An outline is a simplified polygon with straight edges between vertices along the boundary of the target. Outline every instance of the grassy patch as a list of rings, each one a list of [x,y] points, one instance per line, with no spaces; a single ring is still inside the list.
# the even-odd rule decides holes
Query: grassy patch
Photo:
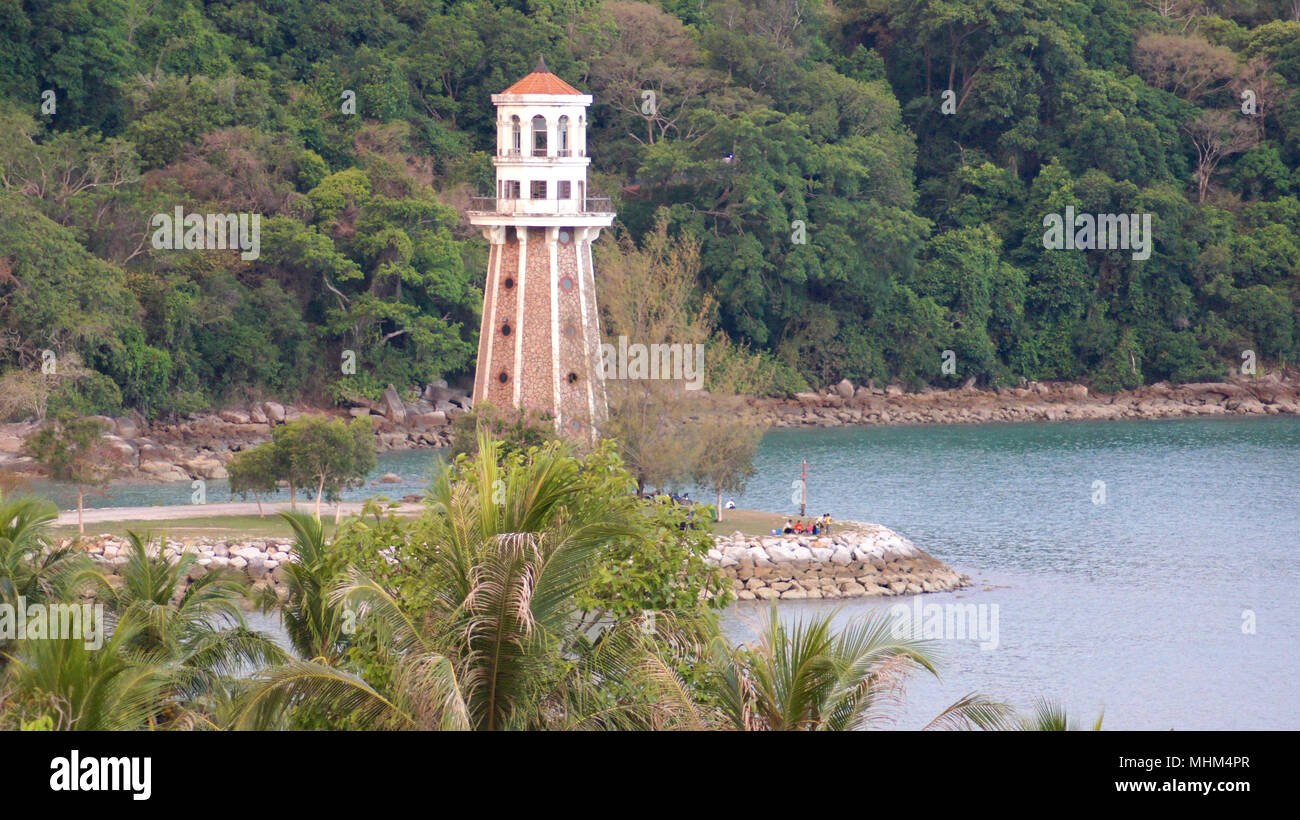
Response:
[[[744,509],[723,510],[723,520],[719,522],[713,522],[711,528],[715,535],[730,535],[737,530],[748,536],[765,535],[773,529],[783,525],[788,516],[775,513]]]

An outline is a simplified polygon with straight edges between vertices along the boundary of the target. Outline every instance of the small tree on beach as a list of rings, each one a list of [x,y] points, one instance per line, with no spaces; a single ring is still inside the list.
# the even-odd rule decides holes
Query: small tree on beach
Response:
[[[246,498],[251,494],[257,502],[259,517],[263,515],[260,494],[275,493],[286,474],[282,450],[272,441],[236,454],[226,466],[231,494]]]
[[[722,521],[722,494],[743,491],[748,481],[756,472],[754,461],[758,445],[764,433],[763,428],[744,416],[726,412],[720,408],[696,422],[692,434],[695,446],[691,472],[693,480],[703,487],[714,490],[716,494],[716,521]]]
[[[294,480],[310,481],[316,485],[315,517],[319,519],[322,498],[339,501],[343,489],[362,485],[367,474],[374,469],[377,463],[369,418],[358,418],[347,424],[339,419],[327,419],[323,417],[306,417],[277,429],[274,444],[283,451],[280,456],[287,465],[287,472]]]
[[[23,452],[32,457],[53,481],[75,485],[78,496],[77,504],[79,533],[84,535],[84,496],[86,486],[101,487],[121,471],[122,461],[120,453],[102,439],[107,427],[101,421],[90,418],[76,418],[67,414],[46,423],[27,437],[23,444]]]

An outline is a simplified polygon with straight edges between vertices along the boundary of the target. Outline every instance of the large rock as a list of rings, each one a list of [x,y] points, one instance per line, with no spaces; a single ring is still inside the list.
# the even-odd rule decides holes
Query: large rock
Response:
[[[435,404],[440,401],[446,401],[452,398],[457,392],[453,389],[449,388],[444,380],[440,380],[428,385],[423,392],[422,396],[424,400]]]
[[[118,436],[112,435],[106,435],[102,437],[104,442],[115,453],[120,461],[130,464],[135,464],[137,457],[137,452],[135,447]]]
[[[164,481],[189,481],[190,477],[188,473],[176,465],[165,461],[145,461],[141,463],[139,468],[141,472],[154,479]]]
[[[405,424],[407,416],[406,409],[394,385],[389,384],[382,395],[383,412],[388,419],[398,424]]]
[[[842,379],[836,386],[836,392],[843,398],[849,398],[853,397],[855,391],[854,386],[848,379]]]
[[[197,456],[184,461],[181,465],[191,476],[208,480],[227,478],[227,472],[220,460],[211,456]]]
[[[127,417],[115,418],[115,428],[118,435],[125,439],[131,439],[136,438],[139,434],[140,430],[134,419]]]
[[[410,422],[413,427],[420,429],[429,429],[446,426],[448,423],[447,413],[443,411],[435,411],[416,416],[410,419]]]
[[[227,409],[219,411],[218,416],[221,420],[231,424],[243,425],[251,423],[250,415],[244,411],[231,409]]]
[[[286,411],[283,405],[275,402],[265,402],[262,408],[271,424],[282,423],[286,420]]]

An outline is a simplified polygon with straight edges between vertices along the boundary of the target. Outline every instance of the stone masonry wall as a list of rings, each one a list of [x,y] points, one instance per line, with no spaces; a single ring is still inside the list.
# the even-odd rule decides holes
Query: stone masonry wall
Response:
[[[719,538],[717,547],[709,552],[709,560],[731,577],[739,600],[835,599],[915,594],[948,591],[969,585],[971,580],[919,548],[899,534],[880,525],[856,522],[838,522],[828,535],[745,536],[739,533]]]

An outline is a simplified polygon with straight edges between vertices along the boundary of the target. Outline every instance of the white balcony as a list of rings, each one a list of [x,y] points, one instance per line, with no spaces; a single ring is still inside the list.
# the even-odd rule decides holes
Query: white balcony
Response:
[[[525,215],[552,216],[572,214],[582,216],[590,215],[595,216],[614,215],[614,211],[611,198],[605,197],[594,197],[559,199],[555,198],[525,198],[476,196],[471,198],[469,213],[474,214],[493,214],[515,216]]]

